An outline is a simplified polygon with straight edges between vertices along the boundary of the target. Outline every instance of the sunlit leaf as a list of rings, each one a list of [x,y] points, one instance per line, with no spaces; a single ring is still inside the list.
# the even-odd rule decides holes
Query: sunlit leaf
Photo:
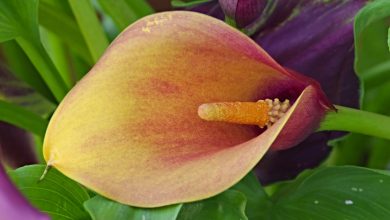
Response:
[[[183,205],[173,205],[166,207],[150,209],[146,209],[133,207],[125,205],[112,201],[100,196],[96,196],[91,199],[85,202],[84,205],[86,209],[90,214],[93,220],[108,220],[106,219],[115,220],[152,220],[175,220],[182,206]]]
[[[54,169],[50,170],[42,181],[38,181],[44,171],[45,167],[44,165],[32,165],[17,169],[17,170],[9,172],[10,177],[19,189],[24,195],[35,207],[51,216],[52,220],[73,219],[88,219],[88,213],[83,208],[83,203],[90,198],[85,189],[75,182],[66,177]]]

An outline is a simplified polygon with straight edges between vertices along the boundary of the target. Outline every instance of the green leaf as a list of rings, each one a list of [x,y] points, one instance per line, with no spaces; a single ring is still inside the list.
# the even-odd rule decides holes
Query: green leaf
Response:
[[[91,55],[92,55],[94,61],[96,62],[100,57],[108,46],[108,40],[101,25],[99,21],[96,13],[90,0],[68,0],[77,22],[84,38],[86,42]]]
[[[175,7],[179,8],[190,7],[205,3],[211,2],[214,0],[193,0],[189,1],[177,0],[172,0],[171,3],[172,6]]]
[[[165,207],[150,209],[133,207],[122,204],[112,201],[100,196],[96,196],[91,199],[85,202],[84,205],[85,209],[89,212],[93,220],[108,220],[106,219],[115,220],[175,220],[181,208],[181,204],[177,205],[173,205]]]
[[[34,13],[37,6],[37,0],[26,1],[18,0],[12,1],[0,1],[0,42],[8,41],[20,36],[25,37],[30,37],[39,38],[39,34],[37,29],[34,27],[37,27],[37,21],[34,19],[35,13]]]
[[[367,160],[367,154],[369,153],[370,147],[366,144],[369,139],[368,136],[355,133],[351,133],[337,142],[332,146],[332,151],[330,155],[327,160],[327,165],[355,165],[360,166],[364,165]]]
[[[67,1],[61,0],[40,0],[39,5],[39,23],[48,30],[55,34],[73,51],[91,65],[93,64],[92,58],[76,21],[74,17],[71,9]]]
[[[23,108],[13,104],[0,100],[0,121],[4,121],[17,126],[26,130],[34,133],[42,137],[44,136],[46,128],[49,122],[38,115]]]
[[[52,102],[57,103],[55,98],[34,66],[24,52],[16,42],[13,40],[11,41],[7,41],[2,44],[2,49],[3,55],[8,67],[14,75],[25,82],[46,98]]]
[[[0,100],[23,107],[36,114],[45,118],[53,111],[56,106],[43,97],[32,88],[24,82],[19,79],[10,73],[6,67],[0,65]]]
[[[49,88],[58,101],[62,100],[68,90],[68,89],[60,76],[51,60],[40,41],[38,26],[38,0],[32,0],[26,1],[22,0],[14,0],[10,1],[0,1],[0,42],[7,40],[15,39],[25,52],[38,71]]]
[[[88,63],[84,62],[86,61],[76,56],[70,56],[70,60],[73,65],[73,74],[75,75],[76,81],[78,81],[83,78],[85,74],[90,70],[92,66]]]
[[[367,140],[368,143],[366,144],[370,150],[370,152],[364,155],[367,162],[367,166],[371,168],[383,169],[387,169],[390,161],[390,141],[382,139],[375,138],[371,138]],[[376,87],[366,92],[366,101],[363,106],[366,110],[379,113],[384,114],[390,115],[390,111],[387,104],[390,99],[390,81],[385,82],[387,83],[382,83],[382,85]]]
[[[125,0],[117,0],[113,1],[109,0],[99,0],[99,4],[103,9],[113,20],[120,31],[121,31],[127,27],[127,26],[135,21],[139,18],[137,14],[133,9],[128,6]]]
[[[68,88],[72,88],[74,86],[75,82],[74,78],[72,76],[71,72],[68,58],[69,54],[68,53],[67,48],[63,42],[54,34],[46,29],[42,28],[41,30],[42,42],[45,48],[48,53],[61,76]]]
[[[355,68],[359,76],[364,80],[369,74],[367,76],[367,71],[380,65],[390,61],[390,52],[387,44],[388,40],[388,34],[390,14],[390,1],[386,0],[377,0],[367,4],[356,16],[354,25],[355,45]]]
[[[350,166],[342,167],[322,168],[304,175],[299,176],[296,180],[287,185],[272,196],[273,203],[273,207],[267,210],[268,214],[268,219],[279,220],[289,219],[293,220],[308,219],[329,220],[327,219],[338,220],[350,219],[359,220],[373,219],[380,220],[386,220],[390,215],[390,177],[388,171],[382,171]]]
[[[388,30],[388,39],[387,44],[388,42],[388,48],[390,52],[390,27]]]
[[[32,41],[22,38],[17,39],[17,41],[20,46],[21,46],[36,68],[52,92],[58,102],[60,102],[67,93],[69,89],[64,82],[61,77],[48,54],[41,43],[36,44]]]
[[[266,211],[272,204],[268,196],[260,184],[253,172],[251,172],[246,176],[238,183],[230,189],[236,190],[244,194],[247,199],[245,212],[248,219],[262,219],[265,217]]]
[[[390,75],[390,65],[389,36],[390,2],[386,0],[377,0],[368,3],[366,7],[362,9],[355,19],[355,51],[356,55],[355,64],[355,68],[366,89],[364,93],[364,100],[362,108],[368,111],[375,112],[388,115],[390,113],[386,105],[390,97],[390,89],[389,85]],[[387,167],[389,159],[389,141],[373,138],[362,137],[356,140],[354,145],[349,146],[345,143],[345,147],[349,148],[352,153],[358,149],[367,148],[360,156],[362,161],[370,167],[383,168]],[[351,157],[351,153],[346,156],[340,155],[340,158]],[[377,125],[381,126],[382,123]]]
[[[154,10],[146,0],[136,0],[138,1],[130,0],[125,0],[127,4],[136,14],[138,18],[145,17],[143,16],[149,15],[155,12],[154,11]]]
[[[45,169],[45,165],[32,165],[30,166],[26,166],[9,172],[10,177],[26,198],[36,207],[40,210],[48,214],[53,220],[72,219],[89,219],[88,213],[83,208],[83,203],[90,198],[85,189],[77,183],[66,177],[56,170],[52,168],[41,182],[39,179]]]
[[[372,146],[369,156],[367,160],[367,167],[371,168],[380,169],[386,169],[388,166],[390,159],[390,150],[389,148],[390,144],[390,140],[378,139],[375,138],[370,140],[369,145]]]
[[[376,65],[369,69],[364,70],[361,74],[361,78],[364,83],[367,92],[370,92],[371,90],[375,89],[380,86],[385,82],[389,82],[390,80],[390,74],[388,74],[390,70],[390,61],[386,62],[384,62]]]
[[[179,214],[177,220],[204,220],[208,219],[217,220],[246,220],[248,219],[245,214],[246,199],[244,195],[240,192],[233,190],[228,190],[214,197],[204,200],[192,203],[184,204],[182,209]]]

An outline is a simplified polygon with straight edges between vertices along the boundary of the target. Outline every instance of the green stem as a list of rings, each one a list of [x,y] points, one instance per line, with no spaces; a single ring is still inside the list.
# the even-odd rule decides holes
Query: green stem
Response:
[[[374,113],[356,109],[340,106],[335,107],[339,110],[336,112],[329,112],[321,124],[319,131],[335,130],[342,131],[346,131],[358,133],[377,137],[386,139],[390,139],[390,117]]]

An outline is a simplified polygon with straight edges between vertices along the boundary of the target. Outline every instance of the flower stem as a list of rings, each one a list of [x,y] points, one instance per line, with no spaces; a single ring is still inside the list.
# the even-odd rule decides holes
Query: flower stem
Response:
[[[336,106],[338,112],[331,112],[327,113],[326,117],[322,122],[320,126],[319,131],[335,130],[342,131],[346,131],[358,133],[377,137],[386,139],[390,139],[390,117],[374,113],[356,109],[340,106]]]

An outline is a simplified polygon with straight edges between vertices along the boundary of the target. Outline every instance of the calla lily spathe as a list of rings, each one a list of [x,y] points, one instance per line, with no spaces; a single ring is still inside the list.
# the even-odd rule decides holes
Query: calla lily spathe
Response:
[[[251,38],[255,41],[281,65],[314,79],[320,83],[323,90],[333,104],[355,108],[359,108],[359,81],[353,67],[354,53],[353,23],[355,14],[369,1],[365,0],[332,0],[328,1],[296,0],[216,0],[201,4],[189,9],[209,15],[222,20],[227,16],[235,20],[238,27],[252,33]],[[339,137],[344,133],[336,132],[316,132],[294,147],[283,151],[269,151],[256,167],[255,171],[261,183],[266,184],[282,180],[292,179],[305,169],[316,167],[327,157],[332,148],[327,145],[333,139]],[[246,7],[250,5],[257,5],[259,4],[267,4],[266,8],[254,12],[255,7]]]
[[[63,100],[51,119],[44,142],[44,156],[49,166],[55,167],[66,175],[108,198],[130,205],[144,207],[155,207],[207,198],[222,192],[237,182],[251,170],[269,149],[285,149],[293,146],[301,141],[317,128],[326,111],[332,108],[316,81],[283,68],[250,38],[219,20],[195,12],[166,12],[145,17],[127,28],[111,45],[100,60]],[[204,103],[223,102],[254,102],[267,98],[289,99],[292,104],[287,113],[268,129],[261,129],[257,126],[238,125],[221,122],[210,122],[202,120],[198,115],[198,107]]]

